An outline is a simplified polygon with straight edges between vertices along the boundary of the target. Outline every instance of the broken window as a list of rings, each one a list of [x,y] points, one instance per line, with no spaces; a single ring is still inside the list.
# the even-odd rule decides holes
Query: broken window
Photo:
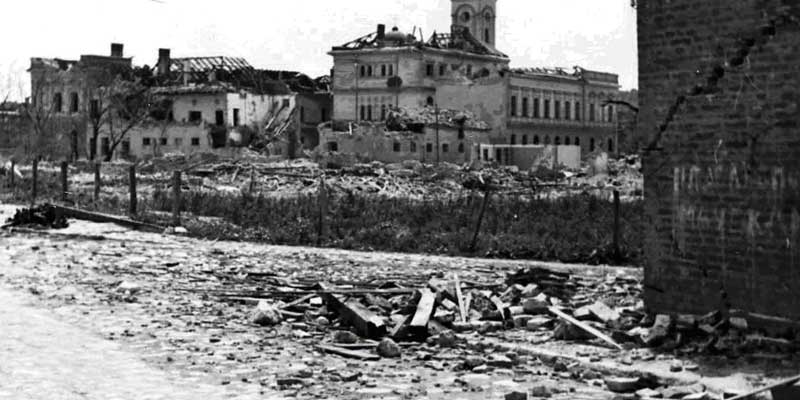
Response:
[[[79,110],[79,97],[78,93],[74,92],[73,91],[70,95],[70,112],[73,113],[77,113]]]
[[[464,153],[465,151],[465,146],[463,142],[458,144],[458,152],[460,153]]]
[[[561,137],[557,136],[556,138],[555,136],[554,144],[558,146],[559,145],[561,145]]]
[[[528,137],[527,135],[523,135],[522,138],[522,145],[527,145],[528,143]]]
[[[544,140],[544,144],[546,145],[550,145],[551,141],[549,136],[545,136]]]
[[[434,106],[435,104],[434,98],[430,96],[426,98],[426,104],[429,106]]]
[[[444,153],[448,153],[449,151],[449,144],[445,143],[443,144],[442,145],[442,152]]]
[[[582,117],[581,104],[580,102],[576,102],[575,105],[575,119],[579,121],[580,121]]]
[[[393,145],[393,151],[397,153],[397,152],[401,152],[401,144],[398,142],[394,142]]]
[[[202,112],[200,111],[190,111],[189,114],[189,122],[192,123],[198,123],[202,122]]]
[[[544,118],[546,119],[550,119],[550,100],[545,100],[544,103]]]
[[[426,146],[426,152],[431,153],[433,152],[433,144],[431,143],[427,143]]]
[[[191,145],[194,146],[199,146],[200,144],[200,138],[196,137],[192,137],[194,138],[191,138]]]
[[[365,120],[366,118],[366,107],[365,105],[361,105],[360,108],[360,120]]]
[[[338,143],[334,141],[327,143],[327,150],[330,152],[337,152],[338,150]]]
[[[516,135],[514,134],[512,134],[510,138],[510,144],[512,145],[516,145]]]
[[[215,121],[217,126],[221,126],[224,125],[224,111],[222,110],[216,110],[215,115]]]
[[[440,76],[444,76],[446,73],[446,64],[440,64],[439,67],[439,74]]]
[[[164,146],[168,144],[168,139],[166,138],[160,138],[161,139],[159,141],[160,145]]]
[[[539,98],[535,98],[533,102],[533,117],[536,118],[540,118],[540,100]]]
[[[565,143],[563,144],[567,145],[571,145],[571,139],[569,137],[565,137]]]
[[[595,121],[596,119],[596,110],[595,105],[596,104],[592,103],[590,105],[589,117],[590,121]]]
[[[496,149],[496,155],[495,160],[498,164],[502,164],[502,158],[503,160],[502,154],[502,150],[500,149]]]
[[[512,96],[511,99],[510,114],[513,118],[514,117],[517,115],[517,98],[516,96]]]
[[[540,139],[538,135],[535,135],[533,139],[533,144],[535,145],[539,145],[540,143]]]
[[[607,147],[609,153],[614,152],[614,143],[613,139],[609,138],[608,141],[608,145]]]
[[[361,77],[365,77],[366,75],[366,66],[362,65],[360,68],[360,75]]]
[[[99,100],[93,99],[90,103],[90,114],[92,118],[98,118],[100,113]]]
[[[528,97],[524,97],[522,100],[522,116],[524,117],[528,117],[529,115],[529,101]]]
[[[595,140],[596,139],[592,138],[590,140],[590,152],[594,152],[595,150]]]
[[[433,76],[434,72],[434,64],[430,63],[426,64],[426,76],[430,77]]]
[[[150,146],[151,142],[151,139],[148,137],[144,137],[142,140],[142,145],[145,147]]]
[[[367,76],[373,76],[373,69],[372,65],[368,65],[367,68]]]
[[[177,146],[182,146],[182,138],[175,138],[174,141],[174,145]]]
[[[458,131],[458,139],[464,139],[465,137],[465,131],[463,126],[459,126]]]
[[[554,104],[555,108],[554,113],[555,119],[560,119],[561,117],[561,102],[559,101],[555,101]]]
[[[484,149],[483,152],[483,158],[484,160],[488,160],[489,158],[489,151],[488,149]]]
[[[487,27],[484,31],[484,41],[487,43],[491,43],[490,36],[490,31]]]
[[[576,146],[580,146],[580,137],[575,137],[575,142],[574,142]]]
[[[571,102],[567,101],[566,103],[565,101],[565,118],[566,120],[570,120],[571,118]]]
[[[62,112],[63,104],[62,94],[60,92],[54,94],[53,103],[53,111],[57,113],[58,113]]]
[[[412,141],[410,144],[410,152],[415,153],[417,150],[417,143]]]
[[[328,120],[327,109],[325,108],[321,108],[321,118],[322,122],[326,122]]]
[[[372,121],[373,119],[373,114],[372,109],[373,111],[373,107],[372,105],[368,105],[367,108],[367,120]]]
[[[381,76],[386,76],[387,74],[387,65],[383,64],[382,66],[381,64]]]

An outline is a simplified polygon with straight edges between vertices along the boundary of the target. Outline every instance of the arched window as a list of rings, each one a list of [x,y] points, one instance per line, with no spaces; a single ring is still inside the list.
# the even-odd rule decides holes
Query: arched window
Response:
[[[426,98],[426,104],[429,106],[434,106],[434,98],[430,96]]]
[[[539,145],[540,143],[540,139],[538,135],[535,135],[533,139],[533,144],[535,145]]]
[[[527,145],[528,143],[528,137],[527,135],[523,135],[522,138],[522,145]]]
[[[510,144],[512,145],[516,145],[516,135],[514,134],[512,134],[510,140]]]
[[[590,152],[594,152],[595,150],[595,140],[596,139],[592,138],[590,140]]]
[[[580,146],[580,137],[575,137],[575,144],[576,146]]]
[[[551,141],[549,136],[545,136],[544,140],[544,144],[549,146]]]
[[[471,19],[471,14],[467,11],[466,11],[461,14],[461,18],[462,22],[469,22]]]
[[[565,142],[564,144],[569,146],[570,144],[571,146],[571,139],[569,137],[565,137]]]
[[[554,144],[557,145],[561,145],[561,137],[557,136],[556,138],[555,136]]]
[[[458,148],[459,153],[464,153],[465,151],[465,146],[463,142],[460,142]]]
[[[613,139],[609,138],[608,141],[608,152],[614,152],[614,143]]]

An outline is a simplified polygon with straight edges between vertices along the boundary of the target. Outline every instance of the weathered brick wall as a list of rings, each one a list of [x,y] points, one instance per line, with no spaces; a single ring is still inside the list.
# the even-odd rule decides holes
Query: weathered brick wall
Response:
[[[650,309],[661,312],[707,312],[725,306],[750,312],[800,320],[800,140],[798,100],[800,85],[800,2],[793,0],[639,0],[640,102],[640,134],[649,138],[650,150],[645,153],[645,192],[648,200],[647,213],[652,223],[647,236],[646,301]]]

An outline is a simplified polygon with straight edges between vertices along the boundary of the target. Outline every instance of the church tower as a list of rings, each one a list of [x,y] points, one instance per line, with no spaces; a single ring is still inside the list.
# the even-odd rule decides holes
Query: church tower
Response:
[[[497,0],[451,0],[452,6],[452,24],[469,28],[471,34],[482,42],[486,44],[494,46],[496,42],[496,6]]]

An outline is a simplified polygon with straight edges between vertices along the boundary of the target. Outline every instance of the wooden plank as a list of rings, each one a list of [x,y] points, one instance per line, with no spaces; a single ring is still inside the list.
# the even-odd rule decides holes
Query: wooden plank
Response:
[[[126,218],[105,214],[76,209],[57,205],[53,205],[56,212],[68,218],[83,220],[100,223],[112,223],[138,230],[151,232],[162,233],[165,228],[159,226],[136,221]]]
[[[414,317],[409,325],[409,329],[412,334],[416,334],[427,335],[427,326],[431,316],[432,316],[435,306],[436,296],[430,289],[425,288],[419,290],[421,296],[420,297]]]
[[[318,295],[315,294],[308,294],[304,296],[281,307],[281,309],[288,309],[297,306],[306,302],[307,302]]]
[[[361,351],[345,349],[340,347],[327,345],[317,345],[316,348],[323,352],[337,355],[349,358],[353,358],[365,361],[376,361],[380,360],[380,356],[376,354],[369,353]]]
[[[397,339],[403,336],[407,333],[407,328],[413,318],[413,315],[408,315],[405,319],[392,328],[391,332],[389,333],[389,337],[393,339]]]
[[[490,300],[498,311],[500,312],[502,320],[504,321],[507,319],[506,310],[506,306],[499,297],[495,296],[491,296]]]
[[[548,309],[551,313],[589,333],[616,348],[623,351],[623,347],[614,341],[613,339],[594,328],[566,314],[560,310],[554,307],[549,307]]]
[[[381,318],[356,301],[345,301],[344,297],[333,294],[326,294],[324,297],[330,308],[337,312],[342,319],[352,325],[355,329],[356,333],[363,337],[370,338],[382,338],[386,333],[387,329],[382,318]],[[324,290],[330,289],[321,283],[320,288]]]
[[[794,377],[777,382],[770,385],[752,391],[729,399],[727,400],[741,400],[750,399],[754,396],[763,392],[777,388],[792,385],[800,381],[800,375]]]
[[[456,292],[457,302],[461,318],[460,318],[462,323],[466,323],[467,318],[465,304],[459,278],[457,273],[454,273],[454,280]]]

